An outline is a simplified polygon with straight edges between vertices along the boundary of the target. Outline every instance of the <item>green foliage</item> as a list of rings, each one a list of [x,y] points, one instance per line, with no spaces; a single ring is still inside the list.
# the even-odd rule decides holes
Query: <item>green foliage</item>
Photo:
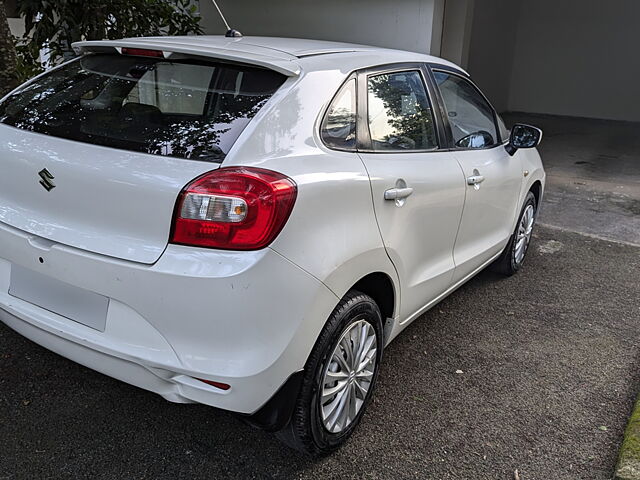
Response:
[[[57,63],[74,55],[70,44],[77,41],[84,40],[117,39],[128,37],[198,34],[203,33],[199,23],[201,19],[192,0],[18,0],[18,7],[21,15],[25,20],[26,35],[17,43],[19,62],[19,72],[24,79],[43,69],[38,61],[40,49],[46,46],[50,49],[52,63]]]
[[[20,84],[42,72],[43,68],[37,58],[32,56],[32,52],[28,44],[23,41],[22,39],[14,37],[14,41],[16,50],[17,57],[16,74]]]
[[[18,85],[18,80],[16,72],[16,66],[17,60],[13,40],[8,23],[4,4],[0,2],[0,98]]]
[[[616,479],[623,480],[640,480],[640,397],[637,402],[625,432],[623,442],[620,451],[618,463],[616,471]]]

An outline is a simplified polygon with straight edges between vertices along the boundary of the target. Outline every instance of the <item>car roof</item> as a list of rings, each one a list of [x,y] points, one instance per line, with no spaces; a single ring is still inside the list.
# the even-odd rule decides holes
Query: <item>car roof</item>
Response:
[[[272,69],[289,76],[299,75],[303,71],[337,69],[359,69],[384,64],[411,62],[438,63],[462,71],[457,65],[442,59],[428,55],[417,53],[365,45],[309,39],[249,36],[245,37],[230,37],[210,35],[188,36],[168,36],[129,38],[120,40],[74,42],[73,46],[77,53],[97,52],[123,48],[143,48],[163,50],[166,58],[175,55],[190,55],[203,56],[248,63]]]
[[[249,51],[260,51],[269,50],[271,55],[279,55],[283,58],[295,57],[299,58],[319,54],[340,53],[375,49],[375,47],[347,43],[308,39],[276,37],[261,37],[257,36],[241,37],[204,36],[196,37],[174,37],[169,40],[178,42],[185,41],[190,43],[195,42],[213,47],[222,45]]]

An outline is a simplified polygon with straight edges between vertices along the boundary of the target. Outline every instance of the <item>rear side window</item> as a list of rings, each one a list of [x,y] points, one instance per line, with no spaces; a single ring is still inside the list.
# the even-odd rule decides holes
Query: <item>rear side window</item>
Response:
[[[356,146],[356,79],[350,79],[337,94],[329,108],[322,124],[321,135],[324,142],[328,147],[333,148],[347,150],[355,150]]]
[[[377,151],[426,150],[437,148],[436,131],[431,107],[420,72],[414,71],[408,71],[374,76],[368,78],[368,118],[373,150]]]
[[[452,132],[455,147],[473,149],[480,148],[487,148],[497,144],[498,138],[493,109],[472,83],[456,75],[443,72],[435,71],[434,77],[442,95]]]
[[[287,78],[274,71],[233,64],[167,60],[159,58],[136,57],[100,54],[86,56],[49,73],[7,99],[0,106],[0,122],[22,129],[66,139],[140,152],[202,161],[221,162],[248,123]]]

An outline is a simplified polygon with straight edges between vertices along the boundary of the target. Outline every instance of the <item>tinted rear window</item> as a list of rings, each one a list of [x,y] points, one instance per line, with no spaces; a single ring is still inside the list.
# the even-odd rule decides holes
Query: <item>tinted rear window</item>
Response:
[[[139,152],[204,161],[221,162],[244,128],[285,80],[285,76],[273,71],[232,64],[179,61],[170,61],[164,59],[101,54],[86,56],[49,73],[7,99],[0,106],[0,122],[19,128],[62,138]]]

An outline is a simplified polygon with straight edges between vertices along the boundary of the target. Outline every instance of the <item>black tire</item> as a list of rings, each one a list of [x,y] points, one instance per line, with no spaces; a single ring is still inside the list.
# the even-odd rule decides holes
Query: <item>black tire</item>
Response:
[[[371,297],[356,291],[349,291],[331,314],[314,347],[306,364],[302,384],[291,419],[285,428],[276,433],[277,437],[287,445],[301,452],[316,456],[329,453],[340,447],[354,431],[363,415],[374,391],[383,350],[383,331],[382,318],[379,307]],[[372,326],[376,334],[377,348],[375,355],[376,362],[371,384],[361,407],[351,424],[338,433],[329,432],[322,421],[320,400],[325,370],[339,341],[350,326],[363,319]]]
[[[534,194],[530,191],[527,195],[516,224],[515,229],[511,236],[507,245],[501,255],[492,265],[492,270],[507,276],[514,275],[523,265],[529,245],[529,240],[525,244],[525,248],[524,255],[519,260],[516,258],[517,234],[521,224],[525,212],[530,205],[533,209],[534,215],[534,223],[537,213],[537,203]]]

